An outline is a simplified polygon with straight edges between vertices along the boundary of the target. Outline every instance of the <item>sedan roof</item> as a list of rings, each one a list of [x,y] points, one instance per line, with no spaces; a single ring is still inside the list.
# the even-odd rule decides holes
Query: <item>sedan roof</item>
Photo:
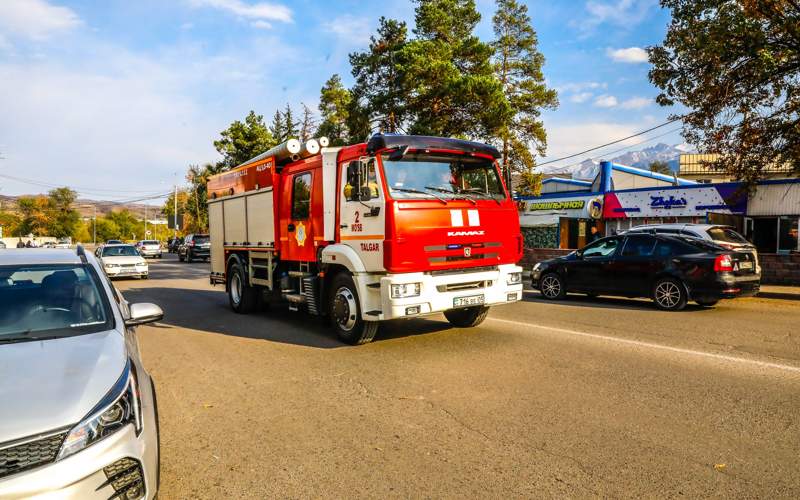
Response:
[[[71,249],[54,249],[38,248],[34,249],[28,248],[21,249],[11,248],[0,252],[0,266],[7,265],[35,265],[58,264],[81,264],[82,262],[76,251]]]

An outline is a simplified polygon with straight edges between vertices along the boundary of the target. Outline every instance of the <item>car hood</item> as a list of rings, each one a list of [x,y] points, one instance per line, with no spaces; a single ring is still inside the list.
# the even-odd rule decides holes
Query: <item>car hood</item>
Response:
[[[103,257],[101,261],[105,264],[117,264],[121,265],[128,264],[132,264],[147,263],[141,256],[110,256],[108,257]]]
[[[0,345],[0,439],[1,443],[76,424],[102,399],[121,375],[127,362],[127,353],[124,338],[116,329],[104,332],[50,340],[24,342]]]

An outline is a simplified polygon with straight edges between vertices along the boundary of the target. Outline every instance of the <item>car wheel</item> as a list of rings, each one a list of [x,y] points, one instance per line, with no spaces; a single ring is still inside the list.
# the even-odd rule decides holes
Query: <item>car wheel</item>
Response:
[[[709,308],[714,306],[719,302],[718,300],[700,301],[699,300],[695,302],[700,306]]]
[[[194,259],[194,258],[191,251],[188,251],[187,254],[187,259],[188,263],[193,263]]]
[[[653,288],[653,299],[655,304],[659,309],[671,311],[678,311],[684,309],[687,303],[687,293],[685,288],[681,282],[672,278],[663,278],[656,282]]]
[[[453,327],[466,328],[475,327],[481,324],[487,317],[490,308],[487,306],[480,306],[461,309],[456,309],[445,311],[443,314]]]
[[[228,271],[228,281],[227,286],[230,306],[236,313],[245,314],[252,312],[257,307],[259,290],[254,287],[247,285],[247,281],[246,274],[242,265],[238,260],[234,260],[230,265]]]
[[[144,280],[145,280],[149,279],[149,275],[143,275],[140,277]]]
[[[329,313],[332,325],[339,339],[348,344],[357,345],[368,343],[372,341],[378,330],[378,322],[366,321],[362,319],[357,291],[353,280],[349,274],[341,273],[334,277],[331,288],[331,294],[328,301]]]
[[[566,294],[566,290],[564,280],[557,273],[548,273],[541,278],[539,285],[540,292],[546,299],[553,300],[563,299]]]
[[[180,262],[184,262],[185,260],[184,256],[179,253],[178,255],[179,261]]]

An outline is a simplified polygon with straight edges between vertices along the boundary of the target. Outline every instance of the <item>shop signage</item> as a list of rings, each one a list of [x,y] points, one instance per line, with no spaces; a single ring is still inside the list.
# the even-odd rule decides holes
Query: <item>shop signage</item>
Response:
[[[594,219],[601,219],[603,215],[603,201],[602,197],[598,197],[590,200],[589,207],[588,211],[590,216]]]
[[[570,200],[568,201],[554,201],[530,203],[528,207],[530,211],[555,210],[583,209],[585,205],[585,200]]]
[[[649,206],[652,208],[662,208],[666,209],[681,208],[685,208],[687,205],[687,201],[685,197],[677,198],[671,195],[669,197],[663,196],[650,196],[651,201]]]

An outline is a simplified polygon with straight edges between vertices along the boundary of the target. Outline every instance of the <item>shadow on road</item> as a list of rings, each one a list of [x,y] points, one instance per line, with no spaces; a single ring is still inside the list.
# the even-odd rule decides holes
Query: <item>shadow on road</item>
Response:
[[[524,294],[523,301],[528,302],[560,306],[574,306],[587,308],[608,309],[637,310],[647,310],[658,311],[652,301],[647,299],[635,299],[631,298],[603,296],[599,297],[591,297],[581,294],[567,294],[566,298],[561,300],[550,300],[543,298],[538,291],[525,289]],[[690,302],[682,312],[703,311],[711,310],[714,308],[706,308]]]
[[[128,302],[152,302],[158,304],[165,312],[164,319],[154,326],[158,328],[184,328],[197,331],[325,349],[350,347],[337,339],[334,332],[321,318],[311,317],[306,314],[289,311],[285,304],[270,304],[262,311],[247,315],[236,314],[229,308],[227,296],[221,286],[219,291],[211,290],[157,287],[129,288],[122,291]],[[383,323],[374,342],[435,333],[452,328],[449,323],[427,319],[391,321]],[[163,279],[164,270],[160,270],[159,276]]]

